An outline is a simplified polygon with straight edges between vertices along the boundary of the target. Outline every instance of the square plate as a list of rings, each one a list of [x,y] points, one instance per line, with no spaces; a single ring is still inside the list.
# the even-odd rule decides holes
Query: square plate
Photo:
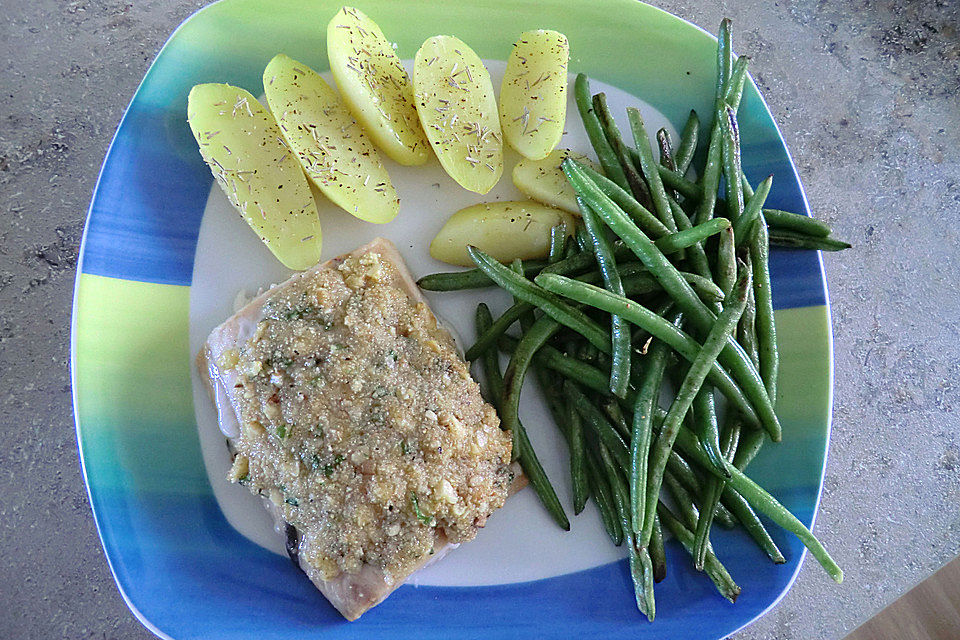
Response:
[[[258,0],[225,0],[195,13],[174,32],[145,76],[122,121],[105,160],[89,212],[77,277],[72,334],[73,390],[81,458],[96,522],[118,587],[135,615],[156,634],[170,638],[305,637],[431,638],[476,637],[721,638],[748,624],[778,601],[791,584],[805,555],[801,543],[773,526],[771,532],[788,563],[773,566],[741,531],[716,530],[713,545],[744,591],[735,606],[725,602],[670,541],[668,578],[657,587],[657,622],[649,624],[635,610],[625,559],[531,580],[503,579],[501,584],[445,581],[443,586],[404,586],[357,622],[347,624],[286,558],[263,548],[230,526],[218,502],[204,464],[191,385],[191,285],[199,277],[197,247],[213,182],[185,122],[186,94],[196,82],[228,82],[259,93],[262,69],[278,50],[325,70],[325,26],[339,4],[288,0],[265,5]],[[407,60],[428,36],[445,32],[463,37],[485,60],[505,60],[515,37],[524,29],[552,27],[568,35],[572,54],[569,68],[635,95],[676,125],[682,123],[691,107],[706,115],[713,100],[715,38],[681,19],[632,0],[575,1],[487,0],[467,4],[373,0],[357,5],[377,21]],[[819,497],[829,435],[832,377],[830,321],[822,269],[816,252],[776,250],[770,259],[782,362],[777,409],[783,425],[784,445],[764,448],[750,473],[806,525],[812,525]],[[807,213],[806,200],[783,140],[753,83],[748,84],[740,111],[744,167],[752,181],[772,173],[776,179],[770,206]],[[419,214],[431,217],[417,251],[423,252],[437,225],[453,210],[449,205]],[[543,559],[527,553],[515,570],[521,577]],[[549,535],[532,526],[523,532],[533,549]]]

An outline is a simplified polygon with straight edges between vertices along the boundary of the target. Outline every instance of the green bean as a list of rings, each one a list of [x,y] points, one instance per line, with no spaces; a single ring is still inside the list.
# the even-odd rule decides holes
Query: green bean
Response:
[[[700,478],[688,462],[675,450],[671,452],[668,459],[667,470],[671,472],[691,494],[698,495],[703,493],[704,489]]]
[[[637,226],[630,221],[621,209],[601,192],[580,169],[580,165],[574,161],[567,159],[562,166],[574,188],[614,232],[635,254],[647,268],[662,284],[665,290],[689,317],[691,309],[698,318],[697,325],[704,327],[712,323],[713,316],[679,274],[677,270],[663,254]]]
[[[830,237],[826,238],[811,236],[791,231],[776,229],[770,229],[769,234],[769,242],[776,245],[796,249],[805,249],[825,251],[840,251],[853,247],[850,243]]]
[[[677,166],[673,151],[672,141],[669,133],[666,128],[660,128],[656,134],[660,155],[660,165],[664,166],[673,171],[677,171]]]
[[[723,433],[721,446],[724,456],[726,463],[732,463],[739,441],[742,431],[743,426],[737,415],[731,412],[727,414],[727,423]]]
[[[491,398],[491,402],[498,410],[502,401],[503,390],[502,379],[500,375],[497,352],[491,348],[478,355],[483,358],[482,363],[488,388],[488,397]],[[484,303],[479,303],[475,313],[475,325],[478,333],[487,329],[493,320],[488,306]]]
[[[551,287],[560,287],[559,294],[608,311],[612,309],[647,331],[653,332],[655,327],[661,333],[660,337],[666,340],[673,339],[672,346],[679,351],[685,347],[684,339],[677,334],[676,329],[660,319],[651,318],[649,312],[636,304],[619,296],[609,295],[600,295],[596,287],[570,283],[568,279],[541,273],[536,282],[546,289],[554,291]],[[775,440],[779,440],[779,423],[773,411],[772,406],[761,381],[742,349],[732,339],[721,353],[721,359],[750,394],[753,405],[748,409],[749,403],[740,403],[738,396],[743,396],[743,390],[735,392],[723,381],[713,381],[748,416],[753,412],[762,417],[761,422]],[[693,296],[704,311],[709,313],[683,277],[670,265],[673,274]],[[587,295],[587,299],[581,299],[577,296]],[[752,406],[758,409],[755,413]]]
[[[628,148],[624,143],[621,135],[606,102],[606,97],[604,93],[598,93],[593,96],[593,107],[599,119],[604,132],[610,145],[613,149],[619,160],[631,192],[636,200],[647,208],[651,207],[651,195],[647,184],[631,160]]]
[[[587,341],[581,339],[581,348],[579,352],[584,361],[599,368],[603,371],[608,373],[611,361],[609,354],[604,353],[597,349]],[[610,394],[609,387],[600,394],[604,396]],[[568,330],[566,333],[571,336],[575,336],[575,332]]]
[[[694,550],[694,562],[696,570],[703,570],[711,526],[725,486],[725,481],[718,478],[711,478],[708,483],[708,490],[701,498],[701,517],[697,524],[695,531]],[[721,453],[724,461],[731,462],[735,452],[740,433],[740,425],[737,419],[728,417],[723,444],[718,446],[722,449]],[[716,422],[715,414],[712,419]]]
[[[760,365],[756,326],[756,305],[755,296],[756,280],[753,288],[748,293],[747,304],[738,329],[740,342],[758,369]],[[732,461],[742,472],[757,454],[763,443],[765,436],[763,432],[755,430],[744,434],[738,445]],[[769,536],[758,520],[756,524],[751,521],[750,525],[743,523],[757,542],[776,563],[779,551],[771,541],[767,542]],[[745,260],[748,269],[753,270],[752,261],[749,250],[745,255]],[[759,524],[759,531],[750,531],[751,527],[755,529]],[[775,385],[767,389],[775,392]],[[750,519],[750,514],[742,514],[746,518]]]
[[[686,272],[681,272],[683,278],[687,281],[702,300],[716,305],[725,299],[725,294],[713,281],[700,275]]]
[[[732,58],[731,22],[728,18],[724,18],[721,22],[718,34],[717,59],[717,78],[715,95],[717,104],[725,98],[725,91],[732,74],[732,69],[733,65]]]
[[[465,352],[465,359],[469,361],[475,360],[491,348],[505,331],[525,313],[533,309],[533,305],[525,302],[520,302],[512,305],[484,331],[478,334],[477,341]]]
[[[647,273],[642,273],[634,275],[625,275],[623,270],[621,270],[625,295],[629,297],[640,296],[656,292],[661,291],[659,283]],[[587,281],[587,279],[578,277],[577,280]]]
[[[557,524],[566,531],[570,530],[569,521],[561,504],[542,466],[537,457],[526,431],[521,427],[519,431],[520,454],[518,459],[523,470],[540,501]]]
[[[489,387],[490,394],[493,399],[492,403],[499,411],[502,406],[504,390],[503,379],[500,370],[499,361],[496,350],[489,349],[480,354],[482,358],[481,364]],[[488,306],[484,303],[479,303],[477,308],[475,317],[476,327],[479,332],[490,325],[491,315]]]
[[[783,564],[785,559],[781,552],[754,511],[743,497],[729,486],[725,486],[722,495],[722,499],[750,536],[775,564]]]
[[[694,272],[708,278],[711,274],[708,260],[704,249],[700,241],[691,244],[689,252],[684,254],[680,254],[679,258],[682,259],[686,258]],[[672,197],[668,197],[671,211],[680,233],[691,230],[695,228],[686,213],[677,201]],[[709,221],[705,224],[709,225],[712,221]],[[704,230],[713,228],[708,226]],[[699,224],[696,228],[700,228]]]
[[[541,502],[559,526],[568,531],[570,527],[569,522],[553,488],[521,424],[517,420],[512,434],[516,451],[513,457],[519,461],[530,483]],[[496,407],[500,410],[505,402],[504,393],[504,382],[500,375],[496,351],[490,348],[484,355],[483,364],[488,385]],[[481,303],[477,308],[476,317],[479,332],[492,321],[487,305]]]
[[[735,223],[742,215],[744,208],[744,195],[741,177],[741,152],[739,130],[736,114],[728,104],[724,104],[718,111],[717,117],[721,127],[722,141],[722,153],[723,173],[726,179],[726,193],[727,217]]]
[[[766,438],[765,433],[759,430],[752,430],[743,435],[739,444],[733,463],[740,471],[744,471],[749,464],[756,456],[763,444]]]
[[[675,159],[677,166],[677,172],[682,175],[685,175],[693,159],[697,147],[700,123],[698,116],[695,110],[691,110],[686,122],[681,133],[680,144],[677,149],[675,155]]]
[[[709,389],[703,388],[694,396],[692,407],[693,422],[700,444],[708,454],[717,468],[723,468],[723,453],[720,445],[718,424],[714,402],[713,395]]]
[[[723,218],[719,218],[707,222],[701,225],[689,226],[680,231],[663,236],[654,241],[654,245],[665,254],[672,254],[686,248],[694,247],[711,236],[721,232],[730,225],[729,221]],[[621,244],[617,245],[624,253],[628,253],[630,249]],[[699,275],[707,275],[702,273]]]
[[[577,252],[555,263],[545,266],[544,270],[549,273],[558,273],[564,275],[572,275],[584,272],[595,265],[595,259],[591,254],[578,251]]]
[[[722,502],[716,505],[714,513],[714,521],[727,529],[732,529],[736,527],[738,520],[727,506]]]
[[[676,161],[673,154],[673,150],[672,141],[669,132],[664,128],[660,128],[656,134],[656,138],[659,149],[659,166],[668,168],[673,171],[677,171]],[[669,189],[667,192],[668,197],[674,202],[680,195],[675,190]],[[678,230],[683,228],[677,222]],[[676,223],[676,215],[674,217]]]
[[[535,320],[535,314],[532,308],[522,313],[519,317],[519,323],[522,332],[526,332],[532,325]],[[521,278],[525,277],[523,275],[522,263],[520,259],[514,259],[509,266],[510,270],[516,274]],[[513,299],[515,304],[519,304],[524,301],[514,296]]]
[[[722,136],[719,119],[715,117],[711,130],[705,166],[701,183],[702,195],[694,219],[697,223],[701,223],[713,217],[721,175],[723,154]],[[718,36],[717,77],[715,95],[715,113],[723,104],[726,86],[732,72],[732,56],[730,42],[729,23],[723,22]]]
[[[724,566],[720,563],[712,549],[708,548],[704,566],[704,572],[714,583],[721,595],[734,604],[741,590]],[[677,539],[686,550],[692,555],[693,551],[694,535],[664,504],[658,503],[657,512],[662,523]]]
[[[575,407],[591,430],[604,445],[608,447],[622,469],[629,469],[629,454],[627,446],[617,431],[603,415],[600,411],[580,390],[574,382],[567,380],[564,384],[564,393],[572,399]]]
[[[647,482],[649,451],[652,439],[653,426],[653,409],[659,398],[668,352],[668,345],[662,341],[656,340],[650,349],[646,358],[646,363],[641,384],[634,404],[631,443],[630,489],[632,520],[632,529],[636,534],[641,531],[645,516],[645,494]]]
[[[669,133],[664,127],[657,131],[657,139],[660,150],[660,167],[665,167],[672,170],[676,170],[676,161],[673,155],[673,148]],[[677,201],[679,197],[677,190],[670,189],[667,193],[673,219],[679,231],[689,230],[693,226],[686,213]],[[685,252],[678,255],[678,260],[689,260],[695,272],[705,276],[709,274],[709,266],[704,252],[698,241],[694,246],[690,256]]]
[[[421,278],[417,283],[420,288],[431,291],[451,291],[491,287],[495,284],[482,270],[476,268],[457,272],[446,272],[430,274]],[[532,277],[538,273],[546,266],[547,262],[543,260],[535,259],[523,261],[524,273],[526,277]]]
[[[739,56],[734,66],[730,79],[725,88],[723,99],[737,112],[741,101],[747,75],[747,70],[749,59],[747,56]]]
[[[504,391],[500,415],[503,427],[510,430],[513,435],[515,449],[520,441],[520,433],[524,430],[520,424],[518,412],[519,408],[520,394],[525,374],[536,351],[560,330],[560,325],[549,317],[543,316],[533,324],[530,330],[524,333],[510,359],[504,378]]]
[[[689,529],[693,530],[696,528],[700,515],[696,500],[683,486],[675,476],[667,471],[663,475],[662,484],[671,498],[679,514],[680,518]]]
[[[712,325],[716,317],[699,298],[673,265],[634,223],[581,172],[577,163],[568,158],[563,162],[562,167],[575,189],[647,267],[651,274],[661,282],[665,291],[674,299],[698,332],[706,333]],[[750,395],[763,425],[768,431],[774,441],[779,441],[781,436],[780,424],[760,377],[741,348],[732,337],[720,353],[720,362],[728,368]]]
[[[703,194],[702,188],[696,183],[687,179],[678,171],[676,171],[662,165],[657,165],[657,171],[664,185],[676,191],[685,198],[692,201],[699,201]],[[639,163],[639,155],[631,151],[631,158]]]
[[[611,348],[611,339],[609,333],[583,312],[563,301],[560,297],[545,291],[533,283],[515,273],[475,247],[469,245],[467,250],[474,262],[501,287],[524,301],[537,306],[550,317],[584,336],[589,342],[605,353],[609,353]]]
[[[779,359],[769,266],[769,244],[766,226],[759,221],[754,226],[749,246],[754,278],[754,294],[756,305],[757,344],[759,357],[759,371],[769,398],[775,402],[776,396]]]
[[[620,406],[622,399],[612,398],[597,398],[600,408],[612,425],[614,426],[625,442],[629,442],[632,437],[632,427],[628,422]]]
[[[585,253],[581,252],[568,256],[557,262],[544,267],[541,272],[565,275],[582,274],[596,266],[596,259],[592,252]],[[647,271],[645,267],[641,268],[634,258],[632,251],[619,240],[612,243],[613,255],[615,259],[620,260],[627,258],[622,276],[631,275]],[[678,247],[682,248],[687,242],[694,242],[699,234],[708,231],[711,227],[706,227],[693,234],[686,234],[677,238],[672,237],[677,234],[669,234],[660,238],[657,242],[663,242],[668,251]],[[593,275],[588,276],[599,281],[599,271],[593,271]]]
[[[570,275],[580,273],[591,268],[595,264],[595,260],[592,255],[581,252],[578,249],[577,252],[565,257],[561,260],[555,263],[547,265],[543,268],[549,273],[558,273],[564,275]]]
[[[658,583],[665,579],[667,571],[663,535],[659,515],[654,519],[654,528],[650,543],[647,548],[652,562],[654,583]]]
[[[600,353],[598,349],[587,341],[583,341],[580,345],[576,356],[586,363],[593,365],[599,365],[600,361],[599,357]],[[609,388],[608,385],[605,392],[609,392]]]
[[[656,337],[666,342],[679,354],[690,361],[696,358],[699,346],[690,336],[675,327],[669,322],[633,301],[613,295],[600,288],[553,274],[541,274],[537,279],[537,283],[547,290],[608,312],[615,312]],[[751,425],[760,425],[759,418],[742,390],[719,364],[715,364],[708,374],[708,378],[730,401],[734,406],[746,416]]]
[[[585,226],[581,225],[578,225],[575,235],[577,245],[580,251],[591,255],[592,251],[591,242]]]
[[[704,490],[701,481],[688,462],[676,451],[672,451],[668,460],[667,468],[692,495],[701,495]],[[716,507],[715,520],[726,528],[732,528],[736,526],[736,520],[731,512],[721,503]]]
[[[491,326],[488,330],[478,337],[474,344],[466,351],[466,360],[474,360],[480,352],[488,348],[515,322],[525,313],[533,309],[533,305],[525,302],[519,302],[507,309]],[[626,296],[636,296],[661,291],[661,285],[646,270],[645,266],[638,262],[630,262],[623,265],[620,271]],[[696,274],[681,272],[681,276],[690,283],[694,290],[704,301],[712,304],[723,300],[724,294],[713,282]],[[578,281],[594,284],[601,282],[600,271],[590,271],[575,277]],[[623,251],[614,250],[615,256]]]
[[[715,277],[717,285],[725,295],[729,294],[736,280],[736,257],[735,236],[732,228],[727,228],[720,234],[717,249],[716,272]]]
[[[644,523],[644,529],[640,539],[643,544],[647,542],[652,532],[652,514],[656,508],[661,480],[683,418],[690,408],[696,395],[702,386],[710,369],[738,322],[745,304],[745,292],[750,283],[750,276],[745,270],[735,287],[736,298],[728,303],[718,318],[688,370],[664,421],[659,434],[652,446],[648,481],[646,513],[650,516]]]
[[[575,409],[573,402],[568,396],[565,402],[570,428],[570,435],[569,444],[574,513],[578,514],[582,512],[589,496],[589,488],[586,473],[585,450],[584,437],[580,415]]]
[[[609,376],[601,370],[574,357],[566,355],[557,349],[549,345],[543,345],[536,353],[533,360],[534,364],[554,370],[569,379],[580,383],[584,386],[601,393],[609,393]],[[512,353],[516,348],[520,340],[508,335],[501,335],[499,342],[505,352]]]
[[[794,533],[836,582],[841,583],[843,579],[843,572],[811,531],[807,528],[772,496],[742,473],[735,465],[727,465],[727,471],[731,474],[726,480],[729,486],[740,494],[756,509],[764,513],[785,530]],[[693,435],[689,432],[681,429],[676,441],[678,447],[709,471],[718,477],[723,477],[723,474],[712,466]]]
[[[754,289],[750,289],[747,293],[747,300],[744,312],[738,328],[738,340],[750,358],[755,367],[759,368],[759,359],[756,330],[756,306]],[[752,271],[752,262],[749,252],[744,255],[747,268]]]
[[[738,248],[747,238],[752,228],[753,224],[760,216],[760,212],[772,185],[773,176],[771,175],[761,182],[756,191],[749,199],[746,204],[743,213],[737,220],[733,228]]]
[[[535,356],[534,361],[534,373],[548,409],[556,425],[569,446],[571,430],[570,415],[567,411],[565,399],[559,392],[549,375],[546,367],[540,366]]]
[[[547,261],[550,264],[558,262],[564,255],[569,236],[566,223],[561,223],[551,228],[550,235],[550,242]],[[524,269],[519,274],[526,276],[526,270]]]
[[[591,493],[594,497],[598,507],[604,527],[616,546],[620,546],[624,539],[624,533],[616,513],[609,487],[598,468],[598,464],[589,451],[586,460],[586,469]]]
[[[701,197],[693,220],[700,225],[713,217],[716,204],[720,178],[722,161],[722,153],[721,136],[719,132],[719,123],[715,123],[710,138],[701,184]]]
[[[654,573],[653,565],[648,548],[638,548],[635,543],[633,534],[625,528],[625,539],[628,543],[629,551],[629,564],[631,576],[634,585],[635,601],[639,611],[645,615],[650,623],[655,620]],[[615,481],[619,488],[615,495],[622,495],[622,499],[616,503],[621,509],[621,527],[629,527],[629,511],[626,505],[627,499],[625,486],[618,475]],[[601,451],[605,453],[605,449],[601,446]]]
[[[573,409],[568,400],[561,395],[556,385],[551,384],[551,380],[547,377],[545,368],[539,365],[535,357],[535,372],[537,376],[539,385],[543,393],[548,407],[554,420],[567,442],[570,455],[570,469],[574,511],[575,515],[579,514],[583,509],[589,494],[583,457],[584,449],[582,427],[579,415]]]
[[[652,621],[654,617],[654,610],[652,564],[645,547],[642,551],[635,546],[633,533],[630,528],[630,515],[628,491],[612,455],[602,442],[597,442],[596,447],[602,467],[609,482],[614,504],[629,552],[631,575],[634,585],[636,600],[639,609]]]
[[[716,204],[723,158],[721,129],[719,119],[716,114],[724,102],[726,88],[732,72],[732,53],[731,49],[729,21],[723,20],[718,35],[717,60],[717,76],[715,92],[715,116],[711,131],[705,165],[701,182],[702,195],[694,219],[696,223],[701,223],[713,217]]]
[[[701,187],[696,183],[686,178],[682,173],[667,166],[660,164],[655,166],[665,187],[674,190],[688,200],[699,201],[703,193]],[[631,161],[637,165],[640,165],[640,155],[636,148],[630,147],[628,151]]]
[[[832,234],[829,226],[809,216],[789,212],[776,209],[765,209],[761,210],[766,222],[772,230],[781,231],[792,231],[811,236],[824,238]]]
[[[581,217],[587,230],[602,278],[607,289],[619,295],[625,295],[624,288],[611,247],[605,235],[605,229],[591,208],[578,197],[577,201],[581,212]],[[630,379],[631,353],[630,328],[620,316],[611,314],[611,339],[612,359],[610,379],[610,391],[622,399],[626,394]]]
[[[649,309],[655,316],[666,317],[673,309],[673,301],[661,295],[659,299],[655,298],[644,303],[645,307]],[[633,333],[633,341],[635,350],[641,355],[645,355],[654,336],[640,326]],[[637,345],[642,345],[639,349]],[[634,371],[638,370],[635,367]]]
[[[585,74],[581,73],[576,78],[574,86],[575,99],[585,130],[606,175],[621,188],[625,190],[629,188],[626,178],[617,156],[605,137],[601,124],[593,108],[589,80]]]
[[[478,336],[474,344],[466,351],[465,358],[470,361],[474,360],[484,351],[490,348],[503,333],[526,313],[532,310],[534,306],[522,301],[513,305],[492,324],[488,330]],[[567,258],[545,267],[553,272],[562,273],[571,273],[587,268],[594,263],[594,259],[591,255],[577,254],[576,257]],[[647,292],[649,286],[646,279],[628,283],[633,294]],[[618,244],[620,256],[629,254],[629,250]],[[482,269],[476,269],[489,282],[493,283]],[[542,263],[537,270],[544,268]]]
[[[659,158],[661,167],[662,165],[673,171],[677,171],[676,160],[674,156],[672,140],[668,130],[664,127],[657,130],[655,138],[658,144],[660,156]]]
[[[627,192],[605,176],[586,165],[580,165],[581,170],[595,183],[598,188],[622,209],[652,238],[660,238],[673,232],[644,206],[638,202]]]
[[[634,543],[630,545],[629,564],[634,585],[635,597],[638,609],[647,616],[648,621],[652,622],[655,617],[654,585],[656,577],[655,569],[649,548],[638,549]]]
[[[627,107],[627,113],[635,145],[639,155],[640,167],[649,186],[655,212],[660,220],[672,231],[677,231],[673,216],[657,164],[654,160],[649,140],[640,111],[633,107]]]
[[[754,191],[750,183],[745,174],[741,171],[741,184],[745,200],[747,200],[754,195]],[[726,204],[724,201],[724,207]]]

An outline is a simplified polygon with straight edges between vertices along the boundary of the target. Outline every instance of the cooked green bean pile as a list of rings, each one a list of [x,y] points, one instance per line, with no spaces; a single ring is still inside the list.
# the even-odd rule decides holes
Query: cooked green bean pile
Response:
[[[554,229],[548,259],[503,265],[475,247],[467,248],[478,269],[427,276],[418,283],[425,289],[444,291],[496,285],[513,294],[515,303],[496,319],[482,303],[477,310],[477,340],[466,355],[483,363],[489,392],[505,427],[513,433],[514,451],[545,508],[562,528],[569,529],[567,516],[529,441],[518,414],[520,392],[528,371],[538,377],[552,415],[569,448],[575,515],[593,498],[613,543],[626,545],[638,608],[652,621],[655,614],[654,585],[666,575],[662,529],[669,530],[722,595],[733,603],[741,591],[712,549],[709,536],[714,521],[725,527],[741,526],[775,564],[785,559],[758,517],[758,511],[798,537],[836,582],[844,575],[812,532],[743,472],[765,440],[780,441],[782,431],[774,409],[779,365],[768,259],[770,244],[835,251],[851,246],[834,238],[828,226],[809,217],[763,207],[774,183],[771,175],[753,188],[743,174],[737,113],[747,76],[747,57],[732,60],[729,20],[722,21],[718,41],[718,71],[713,119],[697,181],[688,178],[700,135],[700,118],[691,111],[675,150],[666,130],[657,131],[658,159],[639,110],[627,109],[632,146],[619,131],[603,94],[591,95],[587,76],[577,76],[574,93],[580,115],[603,170],[602,174],[569,158],[561,166],[577,195],[582,221],[570,243],[565,229]],[[509,354],[509,365],[501,377],[497,351]],[[718,394],[726,399],[727,411],[721,417],[715,407]],[[674,398],[664,410],[659,404],[667,388]]]

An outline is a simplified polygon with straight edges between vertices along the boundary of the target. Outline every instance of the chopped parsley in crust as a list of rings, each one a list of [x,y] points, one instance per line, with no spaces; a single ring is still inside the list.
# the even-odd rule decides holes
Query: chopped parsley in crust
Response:
[[[237,452],[230,478],[269,498],[299,534],[301,563],[306,562],[324,581],[360,571],[365,565],[377,568],[388,584],[402,580],[422,565],[438,543],[457,543],[471,540],[490,514],[505,503],[511,479],[509,433],[501,432],[495,410],[485,402],[447,331],[441,328],[425,303],[408,295],[399,268],[377,251],[357,252],[337,263],[305,273],[280,288],[264,304],[252,336],[235,349],[222,352],[216,366],[233,381],[232,404],[240,420],[240,436],[231,442]]]

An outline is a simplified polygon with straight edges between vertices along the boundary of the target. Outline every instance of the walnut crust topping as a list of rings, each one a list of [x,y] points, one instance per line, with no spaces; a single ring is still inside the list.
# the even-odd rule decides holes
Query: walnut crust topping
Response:
[[[458,355],[449,334],[439,326],[428,307],[405,293],[398,268],[375,252],[346,258],[339,265],[307,274],[269,300],[252,338],[228,361],[240,374],[236,396],[242,431],[236,443],[238,454],[229,478],[272,500],[300,533],[300,555],[328,580],[369,563],[382,570],[388,581],[405,578],[433,549],[439,535],[451,543],[467,542],[505,500],[510,479],[510,436],[501,430],[495,410],[483,400],[465,362]]]

